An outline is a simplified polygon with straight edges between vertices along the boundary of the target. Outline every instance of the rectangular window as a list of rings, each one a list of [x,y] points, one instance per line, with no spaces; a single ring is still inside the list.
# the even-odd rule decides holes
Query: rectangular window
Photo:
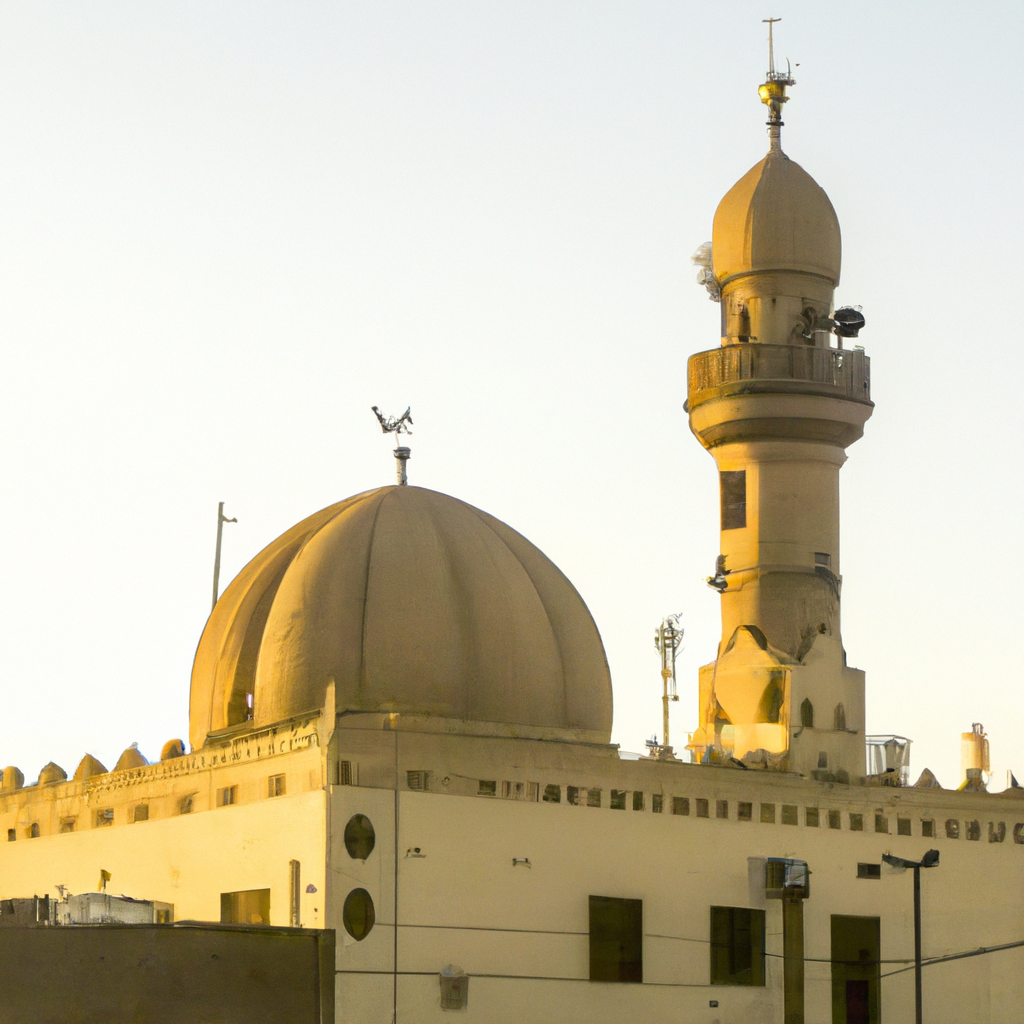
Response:
[[[485,796],[496,796],[496,781],[492,780],[478,780],[478,795]]]
[[[596,981],[641,983],[643,979],[642,960],[643,935],[642,900],[596,896],[590,895],[589,900],[590,980]]]
[[[863,831],[863,815],[859,813],[850,812],[849,817],[849,827],[851,831]]]
[[[711,907],[710,980],[711,985],[730,985],[763,986],[765,982],[764,957],[765,911],[743,908]]]
[[[643,811],[645,807],[644,793],[641,791],[633,791],[632,806],[634,811]]]
[[[950,839],[959,839],[959,821],[955,819],[948,819],[945,823],[945,829],[946,837]]]
[[[709,818],[709,801],[704,798],[696,798],[696,817],[703,818]]]
[[[841,829],[841,812],[837,810],[828,810],[828,824],[830,829]]]
[[[574,786],[566,786],[566,799],[568,804],[575,806],[579,804],[579,788]]]
[[[651,807],[652,813],[662,813],[663,809],[663,794],[658,793],[656,794],[652,794],[652,798]]]
[[[59,828],[59,833],[70,833],[75,831],[76,818],[72,817],[65,817],[60,819]]]
[[[921,836],[927,838],[934,838],[935,834],[934,827],[934,821],[932,820],[926,819],[921,821]]]
[[[806,807],[805,810],[805,824],[809,827],[819,827],[819,808]]]
[[[156,908],[154,914],[154,923],[159,924],[169,924],[173,923],[173,910],[172,906],[167,908]]]
[[[610,805],[611,809],[626,809],[626,791],[621,791],[613,789],[611,792],[611,798]]]
[[[752,821],[752,802],[738,802],[737,809],[737,818],[741,821]]]
[[[112,825],[114,817],[114,812],[112,808],[101,809],[96,812],[96,819],[95,823],[96,827],[102,827]]]
[[[716,800],[716,817],[719,819],[728,819],[729,815],[728,804],[728,800]]]
[[[798,825],[798,808],[794,805],[782,805],[781,814],[781,823],[787,825]]]
[[[721,519],[721,527],[722,531],[746,527],[746,471],[722,471],[720,475]]]
[[[881,875],[880,864],[868,863],[858,863],[857,868],[857,877],[860,879],[880,879]]]
[[[814,558],[815,564],[826,567],[830,567],[830,553],[815,552]]]
[[[760,821],[763,823],[775,823],[775,804],[760,804]]]
[[[221,923],[264,925],[270,925],[270,888],[225,893],[221,893]]]
[[[689,798],[673,796],[672,801],[672,813],[675,815],[689,815],[690,811],[690,803]]]
[[[908,818],[903,818],[897,817],[897,834],[909,836],[912,834],[911,825],[911,820]]]
[[[826,751],[820,751],[818,755],[818,769],[827,769],[828,765],[828,756]]]
[[[561,803],[561,786],[554,784],[547,784],[544,789],[543,800],[546,802]]]
[[[11,828],[7,830],[7,837],[9,842],[16,841],[16,829]]]
[[[345,786],[355,785],[355,779],[356,775],[355,768],[355,764],[349,760],[340,760],[338,766],[338,785]]]
[[[967,821],[965,829],[967,841],[979,841],[981,837],[981,831],[980,822],[976,820],[972,821]]]
[[[178,811],[181,815],[192,813],[193,809],[194,794],[190,794],[179,799],[178,804]]]
[[[134,806],[132,817],[133,822],[149,821],[149,808],[148,804],[139,804]]]
[[[284,795],[286,791],[285,776],[284,774],[271,775],[268,779],[268,797],[276,797]]]
[[[587,807],[602,807],[602,790],[599,788],[589,788],[587,791]]]
[[[540,798],[540,784],[536,782],[527,782],[527,794],[526,799],[530,802],[539,802]]]
[[[217,791],[217,806],[229,806],[235,804],[237,800],[237,786],[230,786],[222,788]]]
[[[888,819],[885,815],[876,813],[874,817],[874,829],[876,833],[889,833]]]

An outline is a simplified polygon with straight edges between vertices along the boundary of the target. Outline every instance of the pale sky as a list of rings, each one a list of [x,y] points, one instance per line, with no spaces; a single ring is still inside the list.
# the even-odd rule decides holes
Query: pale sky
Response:
[[[912,776],[928,765],[948,787],[959,781],[959,733],[982,721],[992,741],[993,789],[1003,789],[1008,766],[1024,779],[1024,701],[1018,649],[1024,606],[1014,567],[1021,564],[1022,336],[1021,36],[1022,4],[573,2],[151,3],[0,3],[0,289],[3,581],[0,591],[0,764],[18,764],[30,782],[49,759],[71,772],[87,750],[110,767],[133,740],[153,760],[167,738],[186,735],[191,661],[209,609],[217,501],[228,503],[222,585],[283,530],[324,505],[393,480],[393,459],[368,407],[414,411],[410,481],[455,495],[506,521],[545,551],[579,588],[604,636],[615,688],[615,741],[635,751],[660,727],[660,679],[652,632],[664,614],[681,611],[686,632],[673,731],[695,728],[697,668],[714,657],[720,626],[717,596],[703,584],[718,554],[716,473],[683,414],[686,357],[718,344],[718,309],[695,283],[690,254],[708,238],[717,201],[765,152],[764,110],[755,94],[766,67],[765,16],[777,15],[776,57],[797,63],[783,146],[828,191],[843,226],[843,276],[837,302],[863,305],[876,411],[842,473],[843,632],[850,663],[867,671],[868,729],[912,738]]]

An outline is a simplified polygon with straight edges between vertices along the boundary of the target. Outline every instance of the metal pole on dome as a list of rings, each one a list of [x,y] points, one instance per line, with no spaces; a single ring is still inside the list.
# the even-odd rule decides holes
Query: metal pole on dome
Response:
[[[781,128],[784,123],[781,116],[782,106],[787,101],[786,88],[795,84],[788,65],[786,73],[776,70],[774,58],[773,31],[774,24],[782,20],[779,18],[762,19],[769,27],[768,45],[769,49],[769,67],[765,81],[758,89],[760,98],[769,108],[768,132],[771,152],[781,152]]]
[[[219,502],[215,559],[213,582],[212,607],[215,608],[219,595],[219,579],[221,558],[223,525],[227,522],[232,523],[237,523],[237,518],[226,518],[223,512],[224,502]]]
[[[398,441],[401,434],[412,435],[409,426],[413,424],[410,407],[399,417],[387,417],[381,413],[377,406],[371,406],[372,410],[375,414],[385,435],[394,433]],[[411,448],[399,444],[394,450],[394,455],[396,460],[397,480],[398,485],[403,486],[408,485],[407,468],[407,463],[411,455]]]

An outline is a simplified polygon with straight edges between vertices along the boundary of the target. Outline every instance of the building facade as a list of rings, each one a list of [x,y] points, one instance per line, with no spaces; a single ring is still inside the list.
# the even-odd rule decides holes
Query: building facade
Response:
[[[719,464],[722,544],[711,585],[721,592],[723,631],[716,659],[700,673],[699,727],[689,743],[691,760],[625,755],[611,743],[611,683],[600,635],[580,595],[544,554],[502,522],[449,496],[409,486],[381,487],[316,513],[273,542],[238,575],[215,607],[196,653],[190,704],[190,751],[172,740],[154,765],[130,748],[111,772],[88,755],[71,778],[51,763],[30,786],[16,767],[4,769],[0,799],[0,900],[108,888],[173,907],[173,918],[335,929],[338,1020],[375,1024],[438,1020],[452,1011],[483,1022],[620,1021],[628,1016],[727,1023],[816,1021],[849,1024],[910,1019],[914,1006],[912,873],[882,856],[916,862],[935,848],[939,865],[922,872],[924,1010],[929,1021],[1015,1021],[1024,993],[1024,921],[1024,793],[915,786],[865,760],[864,674],[848,665],[840,631],[839,468],[871,413],[869,362],[862,349],[842,347],[863,321],[833,305],[841,254],[839,223],[824,191],[781,150],[781,110],[790,80],[773,70],[760,91],[770,110],[768,155],[729,192],[716,213],[706,281],[722,302],[722,343],[689,361],[690,427]]]

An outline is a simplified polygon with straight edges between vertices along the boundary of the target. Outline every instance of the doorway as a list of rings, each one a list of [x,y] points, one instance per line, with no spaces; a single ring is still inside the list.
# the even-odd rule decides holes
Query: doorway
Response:
[[[868,917],[833,915],[831,919],[831,937],[833,1024],[880,1024],[879,990],[880,974],[880,918]]]

